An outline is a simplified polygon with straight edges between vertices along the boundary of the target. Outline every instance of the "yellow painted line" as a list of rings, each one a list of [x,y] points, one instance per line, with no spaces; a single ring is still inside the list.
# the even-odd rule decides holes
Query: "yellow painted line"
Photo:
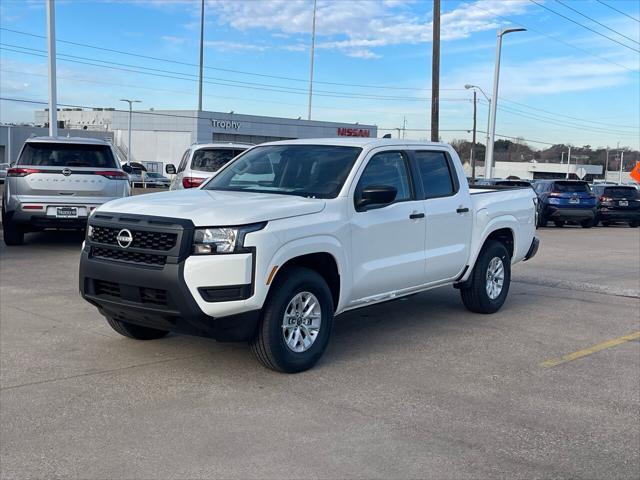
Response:
[[[571,361],[593,354],[606,349],[614,347],[632,340],[640,339],[640,331],[634,333],[606,341],[592,346],[588,348],[565,355],[557,359],[546,360],[539,365],[542,367],[552,367]]]

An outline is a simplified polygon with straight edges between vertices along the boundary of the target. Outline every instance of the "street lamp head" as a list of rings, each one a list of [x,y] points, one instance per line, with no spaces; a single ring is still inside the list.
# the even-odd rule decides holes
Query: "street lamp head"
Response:
[[[509,28],[502,30],[499,34],[499,36],[503,36],[509,33],[524,31],[526,31],[526,29],[524,28]]]
[[[470,84],[465,84],[464,87],[465,89],[469,89],[474,88],[474,86]]]

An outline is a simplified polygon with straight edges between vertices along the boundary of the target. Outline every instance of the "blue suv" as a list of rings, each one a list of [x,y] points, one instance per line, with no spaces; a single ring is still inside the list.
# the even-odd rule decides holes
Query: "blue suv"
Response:
[[[546,226],[548,221],[553,221],[556,227],[562,227],[566,222],[578,223],[584,228],[591,228],[596,224],[597,204],[596,197],[592,192],[587,182],[570,180],[542,180],[535,182],[534,189],[538,197],[538,226]]]

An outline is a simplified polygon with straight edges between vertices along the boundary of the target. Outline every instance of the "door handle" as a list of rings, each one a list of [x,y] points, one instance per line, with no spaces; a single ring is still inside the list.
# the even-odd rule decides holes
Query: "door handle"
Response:
[[[413,220],[414,219],[424,218],[425,216],[425,214],[423,213],[411,213],[409,216],[409,218]]]
[[[469,212],[469,208],[465,207],[461,207],[456,209],[456,213],[460,214],[464,213]]]

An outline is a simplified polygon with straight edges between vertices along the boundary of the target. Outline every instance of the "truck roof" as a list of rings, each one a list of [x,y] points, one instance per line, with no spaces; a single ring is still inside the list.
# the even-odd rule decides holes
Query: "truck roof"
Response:
[[[373,148],[387,146],[419,145],[430,146],[449,147],[448,143],[438,142],[434,142],[400,139],[362,138],[348,137],[346,138],[315,138],[291,140],[286,140],[264,143],[260,145],[322,145],[349,146],[365,148]]]
[[[82,137],[59,137],[44,136],[40,137],[31,137],[26,140],[26,143],[56,143],[77,144],[100,145],[110,145],[109,141],[96,138]]]

